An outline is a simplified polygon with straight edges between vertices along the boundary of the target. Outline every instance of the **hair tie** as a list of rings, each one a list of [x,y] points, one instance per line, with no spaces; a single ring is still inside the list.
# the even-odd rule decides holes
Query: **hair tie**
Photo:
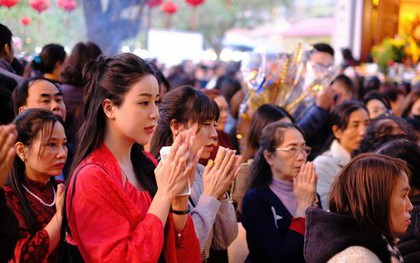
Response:
[[[38,55],[34,57],[33,60],[35,63],[40,64],[42,63],[42,61],[41,57],[39,57]]]

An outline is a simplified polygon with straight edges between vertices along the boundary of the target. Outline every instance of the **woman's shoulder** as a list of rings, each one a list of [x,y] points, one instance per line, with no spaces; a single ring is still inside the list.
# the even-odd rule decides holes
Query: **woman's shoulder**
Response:
[[[368,249],[364,247],[360,246],[351,246],[331,257],[327,262],[328,263],[351,263],[355,262],[362,263],[381,263],[381,260],[377,257],[375,253]]]

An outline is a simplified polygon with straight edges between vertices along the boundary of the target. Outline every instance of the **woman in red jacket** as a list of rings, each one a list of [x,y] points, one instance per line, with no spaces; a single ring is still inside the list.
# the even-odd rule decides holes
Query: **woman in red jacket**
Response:
[[[85,262],[200,262],[200,250],[194,227],[188,212],[188,196],[178,196],[187,184],[187,178],[193,174],[198,158],[194,157],[191,146],[192,138],[185,133],[179,137],[166,160],[155,167],[156,161],[148,154],[143,151],[143,147],[150,139],[158,118],[159,87],[153,69],[147,62],[132,54],[124,54],[113,57],[100,57],[86,66],[84,70],[85,87],[84,104],[85,122],[81,129],[78,148],[73,164],[74,170],[68,188],[66,203],[66,210],[69,227],[67,234],[67,243],[77,248]]]

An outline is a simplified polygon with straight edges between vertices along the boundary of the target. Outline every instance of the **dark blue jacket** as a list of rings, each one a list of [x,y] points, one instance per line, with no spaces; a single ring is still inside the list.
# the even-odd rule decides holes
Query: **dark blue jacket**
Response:
[[[298,232],[289,229],[292,220],[292,216],[277,196],[268,187],[261,189],[251,189],[245,196],[243,200],[243,206],[242,221],[243,225],[246,230],[246,236],[249,250],[249,254],[246,262],[292,262],[294,263],[305,262],[303,254],[304,237]]]

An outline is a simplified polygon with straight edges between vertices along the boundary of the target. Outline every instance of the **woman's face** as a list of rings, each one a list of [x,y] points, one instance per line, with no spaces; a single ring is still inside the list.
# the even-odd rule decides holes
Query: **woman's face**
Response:
[[[334,135],[340,143],[340,145],[344,148],[350,153],[359,148],[361,142],[364,136],[366,128],[370,121],[368,113],[364,109],[359,109],[352,112],[349,117],[347,127],[343,130],[334,130],[335,125],[333,128]]]
[[[394,235],[405,233],[410,223],[410,217],[411,217],[410,213],[413,208],[413,206],[410,201],[408,194],[410,189],[407,176],[404,172],[402,175],[396,178],[394,182],[394,186],[391,197],[390,211],[391,227],[391,231]]]
[[[216,129],[216,121],[212,120],[204,123],[199,127],[198,123],[193,123],[190,127],[194,132],[195,130],[195,138],[193,148],[194,146],[194,152],[197,152],[203,146],[203,150],[200,158],[203,159],[208,159],[216,144],[218,136]]]
[[[124,96],[122,104],[119,106],[113,106],[113,115],[108,120],[113,128],[118,137],[126,139],[130,143],[137,143],[144,145],[148,143],[153,133],[157,123],[158,115],[157,103],[159,99],[159,86],[155,77],[151,75],[147,75],[133,85],[130,89]]]
[[[293,178],[297,176],[300,170],[301,166],[305,163],[307,159],[307,155],[304,149],[306,147],[306,143],[301,133],[297,130],[293,128],[289,128],[284,130],[284,138],[283,143],[277,146],[277,150],[272,153],[265,152],[265,157],[271,168],[274,177],[286,181],[293,181]]]
[[[382,115],[385,115],[387,111],[387,109],[385,105],[379,100],[375,99],[372,99],[367,102],[366,107],[368,109],[369,115],[371,119],[374,119]]]
[[[224,96],[221,95],[216,97],[215,96],[214,100],[218,106],[219,107],[220,115],[217,125],[216,129],[220,131],[223,131],[225,127],[228,117],[228,108],[229,110],[228,104]]]
[[[33,180],[42,182],[44,181],[48,181],[51,176],[57,176],[61,173],[66,161],[68,151],[67,146],[67,140],[63,125],[57,121],[52,128],[51,138],[49,134],[45,134],[49,130],[44,130],[44,137],[42,135],[42,131],[38,132],[32,143],[26,150],[25,173],[27,177]]]

